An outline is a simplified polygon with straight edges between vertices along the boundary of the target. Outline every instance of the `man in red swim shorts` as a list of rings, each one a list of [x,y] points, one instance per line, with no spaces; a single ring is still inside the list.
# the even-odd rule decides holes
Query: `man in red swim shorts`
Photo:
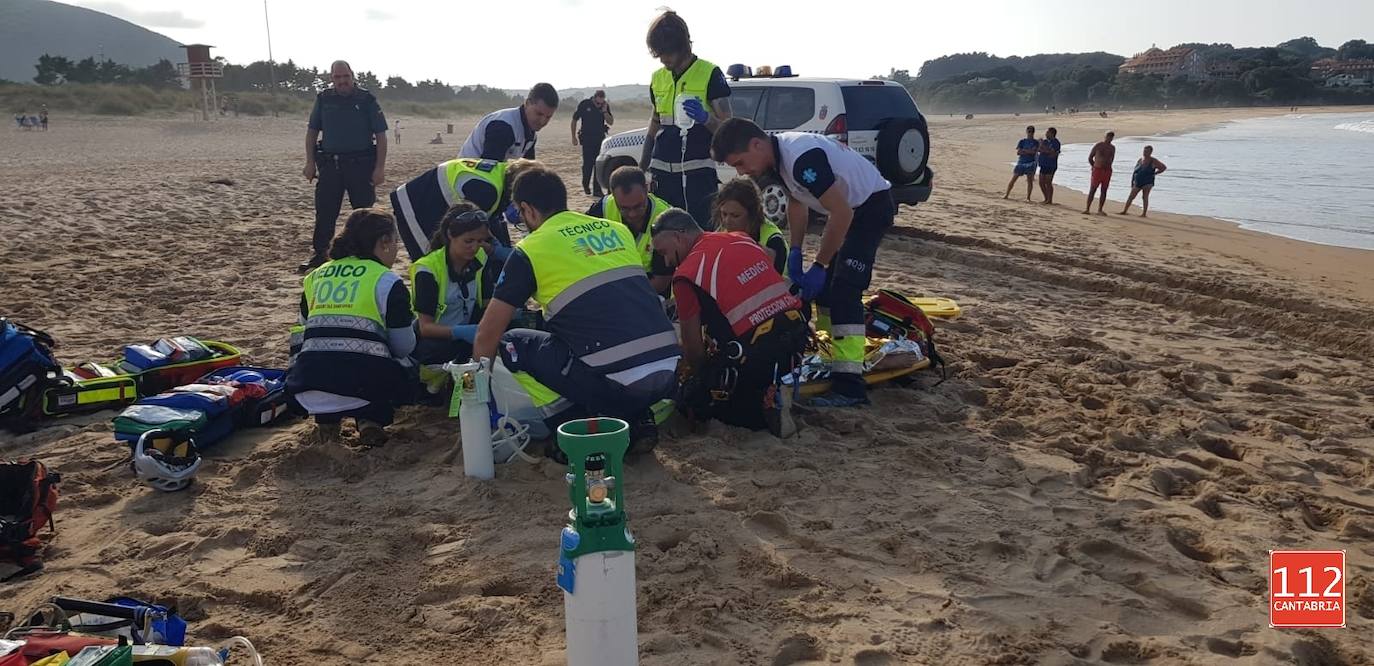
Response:
[[[1091,150],[1088,159],[1091,169],[1090,187],[1084,211],[1085,215],[1090,213],[1093,200],[1100,187],[1100,195],[1098,203],[1098,215],[1106,215],[1103,209],[1105,204],[1116,148],[1112,143],[1115,133],[1110,131],[1105,134],[1104,140],[1095,144]]]

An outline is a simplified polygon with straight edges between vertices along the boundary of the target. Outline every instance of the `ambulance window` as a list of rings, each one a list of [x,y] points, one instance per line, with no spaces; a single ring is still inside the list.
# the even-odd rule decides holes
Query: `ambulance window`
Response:
[[[768,97],[762,125],[765,130],[788,130],[793,129],[811,120],[815,114],[815,94],[813,89],[800,87],[773,87]]]
[[[762,88],[752,88],[732,87],[729,99],[733,117],[755,120],[764,91]]]

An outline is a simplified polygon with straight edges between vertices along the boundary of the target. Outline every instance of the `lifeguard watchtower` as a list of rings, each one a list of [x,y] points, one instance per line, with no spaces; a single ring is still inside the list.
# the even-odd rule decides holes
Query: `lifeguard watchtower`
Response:
[[[178,73],[188,80],[189,87],[193,90],[199,89],[201,96],[201,108],[203,120],[209,120],[212,112],[218,109],[217,95],[214,80],[223,77],[223,65],[210,57],[211,45],[197,44],[189,44],[181,46],[186,50],[187,62],[178,63]]]

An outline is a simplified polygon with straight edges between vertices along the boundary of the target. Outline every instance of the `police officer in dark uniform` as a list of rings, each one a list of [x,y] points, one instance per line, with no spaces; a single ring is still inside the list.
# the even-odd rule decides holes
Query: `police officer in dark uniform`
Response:
[[[306,163],[302,173],[309,181],[318,178],[315,187],[315,222],[313,238],[313,254],[310,260],[299,267],[302,272],[307,272],[326,262],[345,192],[353,209],[373,206],[376,199],[375,188],[384,183],[384,170],[387,151],[387,122],[376,99],[371,92],[356,86],[351,66],[346,61],[336,61],[331,66],[332,88],[319,93],[309,119],[306,141]],[[323,130],[323,140],[318,140]]]

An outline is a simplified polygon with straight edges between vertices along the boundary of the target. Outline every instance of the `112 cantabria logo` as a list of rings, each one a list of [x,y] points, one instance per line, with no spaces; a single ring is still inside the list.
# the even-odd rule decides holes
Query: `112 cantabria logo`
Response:
[[[1270,591],[1269,606],[1270,626],[1276,628],[1345,627],[1345,551],[1270,551]]]

